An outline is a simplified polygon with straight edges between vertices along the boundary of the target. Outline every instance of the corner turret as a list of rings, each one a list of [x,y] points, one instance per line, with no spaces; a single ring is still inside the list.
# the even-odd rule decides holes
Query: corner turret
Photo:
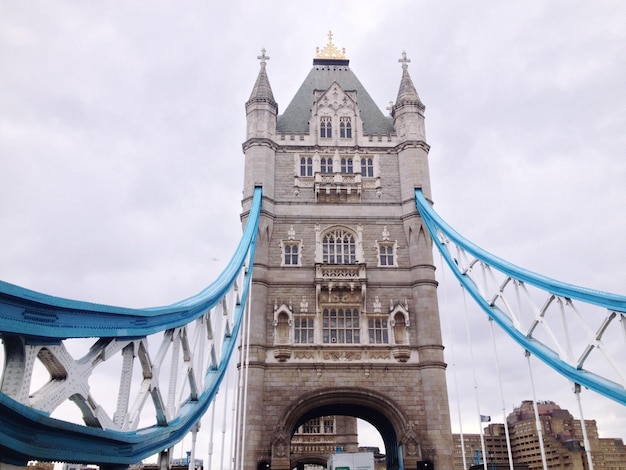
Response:
[[[402,58],[398,61],[402,63],[402,76],[396,102],[392,107],[391,112],[395,129],[398,136],[401,141],[408,141],[412,140],[425,141],[425,136],[424,115],[425,107],[421,101],[409,74],[408,69],[408,64],[411,60],[407,58],[406,52],[402,52]]]
[[[266,50],[262,48],[262,54],[257,57],[260,61],[260,70],[249,99],[245,104],[247,121],[247,139],[256,138],[271,138],[275,135],[276,129],[276,120],[278,112],[278,106],[274,98],[267,74],[266,69],[266,63],[269,58],[266,54]]]

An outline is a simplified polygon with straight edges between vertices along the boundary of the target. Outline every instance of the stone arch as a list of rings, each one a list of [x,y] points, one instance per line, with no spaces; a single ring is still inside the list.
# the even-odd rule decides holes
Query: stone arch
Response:
[[[387,469],[392,470],[400,467],[398,447],[405,443],[414,446],[418,446],[412,426],[396,403],[387,397],[373,390],[356,387],[339,387],[321,389],[308,393],[295,400],[279,420],[278,431],[273,441],[273,447],[283,442],[286,434],[293,436],[298,427],[313,418],[332,415],[351,416],[363,419],[373,425],[381,435],[385,446],[385,453],[387,457]]]
[[[316,226],[316,252],[315,257],[317,263],[342,264],[348,264],[363,263],[364,261],[362,228],[359,224],[356,228],[349,225],[338,224],[334,224],[323,228]],[[335,249],[341,246],[342,250],[341,253],[335,252],[331,255],[325,252],[324,246],[331,238],[334,242],[333,244]],[[339,253],[341,261],[336,258]]]

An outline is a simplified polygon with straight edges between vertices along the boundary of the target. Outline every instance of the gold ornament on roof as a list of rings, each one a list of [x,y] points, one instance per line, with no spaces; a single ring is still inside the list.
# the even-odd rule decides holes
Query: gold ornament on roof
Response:
[[[333,35],[332,31],[329,31],[328,36],[328,44],[321,51],[319,47],[316,47],[316,59],[345,59],[345,48],[341,48],[341,52],[332,42]]]

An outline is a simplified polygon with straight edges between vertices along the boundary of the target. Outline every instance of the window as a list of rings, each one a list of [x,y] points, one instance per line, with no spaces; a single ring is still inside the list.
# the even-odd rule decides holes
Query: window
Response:
[[[314,418],[306,422],[302,427],[302,432],[306,434],[319,434],[320,432],[320,423],[321,419],[319,418]]]
[[[333,162],[332,158],[321,158],[320,162],[321,168],[321,172],[324,173],[333,173]]]
[[[327,434],[334,434],[335,432],[335,420],[334,416],[329,416],[331,417],[326,417],[322,418],[323,422],[323,432]]]
[[[350,158],[342,158],[341,161],[341,173],[353,173],[353,160]]]
[[[341,117],[340,120],[340,138],[352,138],[352,136],[351,119],[348,117]]]
[[[289,231],[289,239],[285,240],[281,240],[280,246],[281,250],[281,256],[282,266],[301,266],[301,253],[302,241],[294,239],[295,235],[295,231],[292,226]]]
[[[365,159],[361,160],[361,175],[364,177],[372,177],[374,176],[374,172],[373,159],[371,158],[367,158],[369,159]]]
[[[386,344],[389,342],[388,333],[388,322],[387,318],[371,318],[368,320],[369,340],[369,344]]]
[[[302,157],[300,160],[300,176],[312,176],[313,172],[313,169],[312,158],[308,157],[309,158]]]
[[[322,239],[322,243],[323,255],[322,262],[330,264],[352,264],[356,263],[356,248],[355,237],[350,233],[339,229],[325,234]]]
[[[379,266],[395,266],[394,259],[394,245],[390,243],[380,243],[379,246]]]
[[[284,248],[284,265],[298,265],[298,244],[286,244]]]
[[[325,416],[323,417],[314,418],[308,421],[299,428],[297,432],[303,434],[318,434],[322,433],[327,434],[335,434],[335,416]]]
[[[332,125],[331,118],[329,117],[322,117],[320,121],[320,137],[323,138],[332,138]]]
[[[299,315],[294,318],[294,343],[303,344],[310,344],[314,343],[314,318]]]
[[[322,327],[323,343],[327,343],[349,344],[360,343],[359,316],[359,312],[358,308],[332,308],[323,308],[323,323]]]

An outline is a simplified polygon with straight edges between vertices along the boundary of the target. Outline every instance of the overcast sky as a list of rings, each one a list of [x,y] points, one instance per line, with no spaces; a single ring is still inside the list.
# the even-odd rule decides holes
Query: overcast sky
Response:
[[[523,2],[403,1],[125,2],[0,1],[0,279],[49,294],[108,304],[140,307],[167,304],[196,293],[220,273],[239,239],[245,120],[245,106],[259,69],[257,57],[264,46],[270,58],[266,69],[281,113],[310,70],[316,46],[323,47],[332,29],[336,46],[345,48],[352,69],[383,111],[396,96],[401,75],[398,59],[404,49],[411,60],[409,70],[426,110],[433,194],[436,210],[458,231],[487,250],[524,267],[567,282],[625,295],[626,291],[626,3],[618,1],[527,1]],[[582,394],[586,419],[596,419],[601,437],[626,437],[626,414],[622,408],[589,392]],[[538,367],[539,399],[550,399],[578,414],[566,381]],[[485,414],[498,415],[492,365],[482,362],[480,369]],[[509,374],[505,402],[511,407],[531,397],[524,372]],[[467,411],[470,420],[475,414],[473,391],[462,377]],[[476,312],[473,327],[485,330],[485,318]],[[522,352],[512,348],[502,356],[523,357]],[[461,337],[445,326],[446,338]],[[477,430],[465,422],[463,430]]]

